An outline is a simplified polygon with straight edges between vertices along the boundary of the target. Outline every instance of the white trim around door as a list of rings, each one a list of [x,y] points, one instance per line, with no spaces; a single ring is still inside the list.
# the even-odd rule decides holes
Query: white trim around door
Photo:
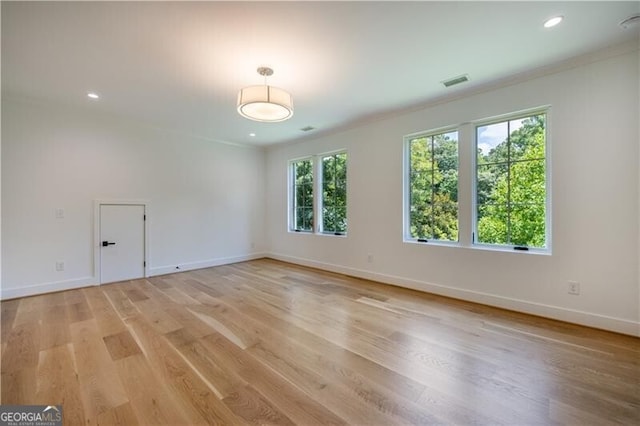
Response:
[[[144,206],[145,213],[144,228],[144,277],[149,277],[149,226],[148,226],[150,214],[150,201],[146,199],[98,199],[94,201],[94,225],[93,250],[94,264],[93,277],[96,284],[101,284],[101,252],[100,227],[100,207],[103,205],[139,205]]]

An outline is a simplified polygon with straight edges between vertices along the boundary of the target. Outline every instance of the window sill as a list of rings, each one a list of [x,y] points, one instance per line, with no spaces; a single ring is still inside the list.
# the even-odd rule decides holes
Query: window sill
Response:
[[[311,235],[316,236],[331,237],[344,238],[348,237],[346,233],[340,234],[328,233],[320,232],[306,231],[302,231],[288,230],[288,233],[293,234]]]
[[[347,236],[347,234],[346,233],[342,233],[338,234],[332,233],[319,232],[315,235],[330,237],[339,237],[346,238]]]
[[[509,253],[524,254],[541,255],[545,255],[549,256],[552,254],[550,249],[529,248],[528,250],[518,250],[511,246],[496,246],[476,243],[465,247],[470,249],[479,250],[501,252]]]
[[[441,241],[437,240],[419,241],[415,239],[404,239],[403,242],[405,243],[424,246],[432,246],[455,247],[464,247],[457,241]]]
[[[435,241],[422,242],[414,239],[404,239],[403,242],[409,244],[424,246],[444,247],[466,249],[487,251],[507,253],[526,254],[549,256],[552,254],[551,249],[538,249],[530,248],[527,250],[517,250],[512,247],[514,246],[496,246],[481,244],[474,244],[466,245],[459,242]]]

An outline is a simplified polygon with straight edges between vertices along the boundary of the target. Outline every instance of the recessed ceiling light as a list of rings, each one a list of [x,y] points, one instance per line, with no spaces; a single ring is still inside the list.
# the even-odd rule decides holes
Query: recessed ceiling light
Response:
[[[551,18],[546,21],[545,20],[544,27],[546,28],[550,28],[555,26],[559,24],[565,18],[562,16],[557,16]]]
[[[99,99],[99,95],[97,93],[93,92],[89,92],[88,94],[87,92],[87,97],[91,98],[92,99]]]
[[[255,137],[256,135],[256,133],[250,133],[249,136],[251,137]]]

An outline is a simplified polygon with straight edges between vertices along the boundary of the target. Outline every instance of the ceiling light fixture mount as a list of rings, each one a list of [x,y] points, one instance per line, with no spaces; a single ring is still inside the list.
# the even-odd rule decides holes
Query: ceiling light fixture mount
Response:
[[[625,30],[627,30],[640,25],[640,13],[636,13],[636,14],[630,16],[619,23],[619,26]]]
[[[267,85],[266,79],[273,74],[273,69],[266,67],[259,67],[257,70],[258,74],[264,77],[264,85],[249,86],[242,89],[238,92],[237,109],[239,114],[246,118],[256,121],[265,122],[280,122],[289,119],[293,114],[293,102],[291,94],[282,89]]]

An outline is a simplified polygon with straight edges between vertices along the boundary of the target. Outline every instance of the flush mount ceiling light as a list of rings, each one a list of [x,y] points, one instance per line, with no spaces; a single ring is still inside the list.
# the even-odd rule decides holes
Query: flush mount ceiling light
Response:
[[[88,97],[92,99],[99,99],[99,95],[97,93],[93,92],[89,92],[87,93],[87,97]]]
[[[556,16],[549,19],[544,22],[544,27],[546,28],[550,28],[555,26],[559,24],[565,18],[562,16]]]
[[[265,78],[265,85],[249,86],[242,89],[238,94],[237,109],[240,115],[251,120],[263,122],[279,122],[289,119],[293,114],[293,105],[292,96],[287,92],[281,89],[267,85],[266,82],[267,77],[273,75],[273,69],[266,67],[260,67],[256,71]]]
[[[619,23],[620,27],[621,27],[626,30],[640,25],[640,14],[634,14]]]

